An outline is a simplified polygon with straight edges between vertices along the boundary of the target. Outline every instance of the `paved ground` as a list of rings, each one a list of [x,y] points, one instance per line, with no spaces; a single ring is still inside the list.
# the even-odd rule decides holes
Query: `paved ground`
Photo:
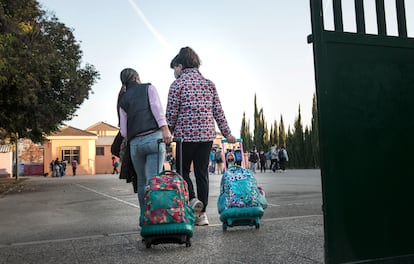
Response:
[[[19,263],[165,263],[285,263],[293,264],[323,263],[323,222],[321,209],[320,170],[293,170],[286,173],[257,173],[256,178],[266,191],[266,196],[270,205],[261,221],[260,230],[249,227],[235,227],[223,232],[216,205],[220,175],[211,175],[211,191],[208,212],[210,223],[209,227],[195,227],[192,246],[188,248],[182,245],[168,244],[154,246],[148,250],[141,242],[137,220],[139,210],[136,197],[131,186],[111,175],[104,175],[55,178],[35,177],[22,182],[24,186],[21,192],[11,192],[0,197],[0,264]]]
[[[24,188],[23,181],[24,181],[28,178],[17,179],[17,180],[14,178],[6,178],[0,177],[0,197],[10,193],[18,193],[22,191],[22,188]]]

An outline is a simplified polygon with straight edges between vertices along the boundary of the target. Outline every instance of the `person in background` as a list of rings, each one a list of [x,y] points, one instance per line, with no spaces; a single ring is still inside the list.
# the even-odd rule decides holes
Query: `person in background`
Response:
[[[118,168],[120,164],[118,159],[114,156],[112,156],[112,162],[113,170],[112,174],[119,174]]]
[[[250,169],[251,169],[254,174],[256,171],[257,162],[259,161],[259,158],[256,147],[254,144],[249,154]]]
[[[210,165],[209,170],[211,173],[215,173],[216,167],[216,161],[215,157],[216,151],[215,149],[212,149],[210,153]]]
[[[259,153],[260,168],[260,172],[264,172],[265,174],[266,170],[266,159],[265,154],[263,150],[262,149]]]
[[[229,149],[228,149],[225,155],[226,159],[226,168],[228,168],[235,165],[235,156],[233,152],[233,150]]]
[[[215,156],[216,162],[216,166],[217,174],[222,174],[223,172],[223,163],[222,152],[221,148],[218,148],[216,151]]]
[[[78,163],[76,159],[73,159],[71,163],[73,175],[71,176],[76,176],[76,172],[78,164]]]
[[[241,166],[242,164],[243,156],[242,158],[243,153],[241,151],[240,146],[236,146],[238,147],[234,150],[235,162],[236,165]]]
[[[270,168],[274,173],[278,168],[278,152],[276,144],[272,144],[271,149],[270,147],[271,163]]]
[[[60,169],[60,162],[58,158],[56,158],[53,164],[53,177],[59,177],[61,176]]]
[[[170,144],[172,140],[171,134],[167,124],[165,115],[156,87],[149,83],[142,84],[136,70],[129,68],[124,68],[120,74],[120,78],[122,85],[118,97],[117,109],[119,118],[120,128],[121,135],[129,140],[129,150],[131,157],[132,164],[137,176],[137,189],[139,204],[143,214],[144,204],[145,187],[152,176],[156,175],[162,170],[166,154],[166,144]],[[158,145],[159,138],[164,141]]]
[[[61,165],[61,176],[66,176],[66,169],[67,165],[65,160],[62,160]]]
[[[209,188],[209,174],[208,170],[210,153],[213,141],[216,136],[215,121],[223,135],[230,143],[234,143],[236,140],[232,134],[227,122],[215,85],[211,80],[207,79],[200,73],[199,68],[201,64],[200,58],[194,50],[189,47],[185,47],[180,49],[179,53],[173,58],[170,64],[170,68],[174,70],[175,81],[171,84],[168,95],[167,108],[166,112],[167,116],[168,124],[175,137],[183,137],[182,155],[183,177],[188,184],[190,200],[190,204],[194,211],[196,216],[196,225],[208,225],[208,219],[206,213],[206,209],[208,204]],[[190,169],[191,163],[193,163],[197,192],[197,198],[195,193],[193,184],[190,178]],[[180,165],[180,161],[176,164]]]
[[[280,170],[283,172],[285,172],[286,168],[286,162],[288,162],[288,155],[286,150],[284,146],[285,145],[281,145],[280,149],[279,150],[278,155],[280,166]]]

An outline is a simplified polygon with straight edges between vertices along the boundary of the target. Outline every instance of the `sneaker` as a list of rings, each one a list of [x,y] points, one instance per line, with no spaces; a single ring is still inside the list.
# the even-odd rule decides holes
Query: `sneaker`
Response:
[[[198,216],[201,212],[204,207],[203,203],[199,200],[196,198],[194,198],[190,200],[190,206],[193,210],[195,215]]]
[[[200,226],[210,225],[209,224],[208,219],[206,213],[204,212],[205,213],[201,213],[197,218],[196,216],[196,220],[195,225]]]

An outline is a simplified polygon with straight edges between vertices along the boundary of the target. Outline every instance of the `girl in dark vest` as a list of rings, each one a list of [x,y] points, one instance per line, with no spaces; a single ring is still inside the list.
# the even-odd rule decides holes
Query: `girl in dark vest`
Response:
[[[158,174],[162,169],[164,163],[166,150],[165,145],[171,143],[171,134],[168,128],[164,111],[156,89],[151,83],[142,84],[138,74],[134,69],[127,68],[121,71],[120,77],[122,85],[118,100],[118,110],[120,125],[120,131],[122,136],[128,138],[132,163],[137,176],[137,189],[140,208],[144,208],[144,195],[145,187],[151,177]],[[158,151],[157,139],[163,139],[164,143],[160,143],[160,151]]]

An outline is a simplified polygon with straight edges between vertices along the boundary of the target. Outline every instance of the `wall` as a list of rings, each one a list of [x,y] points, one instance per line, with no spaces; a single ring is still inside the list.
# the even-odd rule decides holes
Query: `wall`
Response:
[[[73,137],[71,138],[53,139],[44,143],[45,151],[44,168],[45,172],[50,172],[49,166],[50,162],[56,158],[62,159],[61,149],[64,147],[73,146],[80,146],[80,157],[79,164],[77,170],[77,175],[91,175],[95,174],[95,138],[91,138],[85,137],[78,139],[74,139]],[[70,164],[67,164],[67,168],[66,171],[68,175],[71,175],[72,168]]]
[[[111,146],[96,146],[99,147],[104,147],[104,155],[100,156],[96,156],[95,164],[96,166],[96,174],[107,174],[112,173],[113,168],[112,167],[112,163],[111,156],[112,158],[111,150]]]
[[[5,153],[0,153],[0,177],[12,177],[12,155],[13,157],[12,152],[9,152]]]

